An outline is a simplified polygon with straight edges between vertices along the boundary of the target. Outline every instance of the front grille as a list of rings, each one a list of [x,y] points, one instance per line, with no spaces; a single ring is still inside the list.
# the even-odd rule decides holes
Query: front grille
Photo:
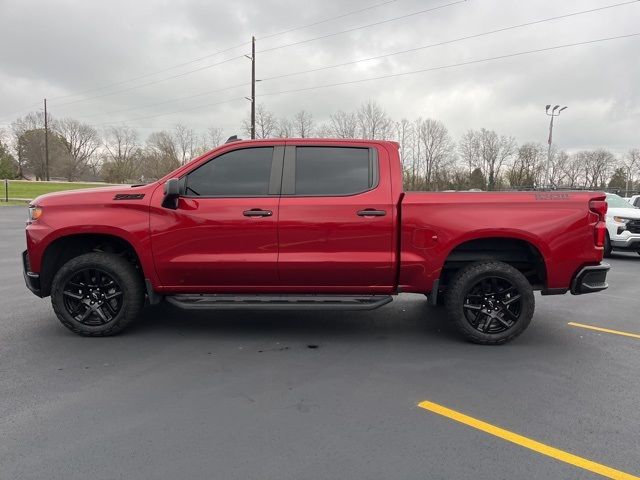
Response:
[[[626,229],[630,232],[636,234],[640,233],[640,220],[630,220],[626,225]]]

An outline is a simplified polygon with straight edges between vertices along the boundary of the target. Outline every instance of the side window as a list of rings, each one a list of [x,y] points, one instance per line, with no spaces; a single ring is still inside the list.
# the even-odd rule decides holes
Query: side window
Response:
[[[273,147],[261,147],[236,150],[228,152],[216,157],[187,175],[185,190],[187,196],[253,196],[268,195],[273,153]]]
[[[296,147],[294,193],[296,195],[348,195],[364,192],[374,187],[377,183],[377,160],[374,149],[362,148],[330,147]]]

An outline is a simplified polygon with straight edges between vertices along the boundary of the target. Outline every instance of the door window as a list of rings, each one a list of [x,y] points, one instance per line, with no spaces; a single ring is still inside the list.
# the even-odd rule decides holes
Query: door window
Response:
[[[188,174],[186,179],[185,192],[186,196],[228,196],[233,197],[268,196],[273,154],[273,147],[260,147],[235,150],[223,154],[215,158]]]

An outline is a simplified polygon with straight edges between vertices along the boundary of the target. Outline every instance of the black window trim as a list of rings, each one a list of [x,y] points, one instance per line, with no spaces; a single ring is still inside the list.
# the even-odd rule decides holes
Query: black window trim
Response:
[[[240,148],[228,150],[207,160],[196,168],[190,170],[180,177],[180,196],[184,198],[204,199],[207,198],[268,198],[280,195],[283,177],[283,170],[285,147],[284,145],[261,145],[259,146],[248,146],[244,148]],[[210,162],[228,153],[243,150],[254,149],[257,148],[273,148],[268,191],[267,195],[189,195],[186,191],[188,175],[198,169],[203,167]]]
[[[284,167],[282,177],[281,197],[349,197],[363,194],[377,189],[379,185],[379,162],[377,149],[374,147],[366,147],[318,144],[317,145],[308,144],[296,146],[286,146],[284,157]],[[345,194],[295,194],[295,185],[296,149],[306,147],[321,148],[342,148],[367,149],[369,154],[369,181],[370,187],[361,191]]]

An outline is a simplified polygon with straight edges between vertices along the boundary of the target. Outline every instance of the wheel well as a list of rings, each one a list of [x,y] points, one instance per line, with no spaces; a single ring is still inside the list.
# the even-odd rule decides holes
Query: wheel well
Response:
[[[461,244],[452,251],[445,261],[440,279],[439,288],[446,287],[458,270],[472,263],[480,261],[500,261],[508,264],[521,271],[535,289],[543,289],[546,284],[546,267],[543,257],[535,246],[524,240],[509,238],[483,238],[469,241]]]
[[[130,243],[119,237],[103,234],[79,234],[59,238],[50,244],[44,252],[40,274],[41,292],[44,297],[50,295],[52,281],[57,271],[69,260],[85,253],[96,252],[112,253],[123,257],[131,263],[142,273],[142,268],[137,253]]]

